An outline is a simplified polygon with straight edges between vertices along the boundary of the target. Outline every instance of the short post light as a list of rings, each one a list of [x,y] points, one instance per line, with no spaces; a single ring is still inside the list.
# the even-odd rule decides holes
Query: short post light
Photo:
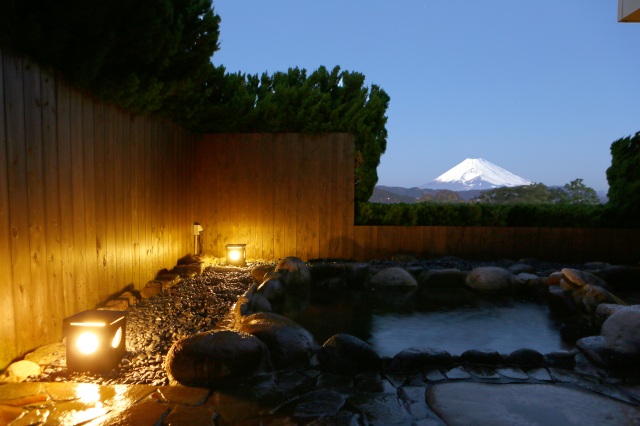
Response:
[[[197,222],[196,221],[193,225],[194,245],[194,255],[198,255],[202,254],[202,239],[203,227]]]
[[[246,244],[226,244],[226,263],[231,265],[240,266],[246,266]]]
[[[63,320],[63,332],[66,337],[67,366],[70,371],[82,371],[105,372],[111,371],[117,365],[124,355],[126,350],[126,313],[122,311],[96,310],[86,310]]]

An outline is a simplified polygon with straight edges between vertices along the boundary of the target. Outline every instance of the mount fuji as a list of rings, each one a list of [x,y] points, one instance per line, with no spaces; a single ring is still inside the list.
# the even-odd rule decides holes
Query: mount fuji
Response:
[[[487,190],[499,187],[510,187],[528,185],[532,184],[533,182],[512,173],[484,159],[479,158],[475,159],[468,158],[463,161],[438,177],[432,181],[418,187],[422,189],[447,190],[458,191],[481,190]]]

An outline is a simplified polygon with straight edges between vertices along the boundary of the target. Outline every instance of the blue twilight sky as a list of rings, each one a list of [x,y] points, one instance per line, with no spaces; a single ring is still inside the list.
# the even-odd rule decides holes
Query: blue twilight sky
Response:
[[[367,87],[376,83],[390,95],[387,148],[378,168],[379,185],[411,187],[425,184],[467,158],[484,158],[522,177],[549,185],[563,185],[578,177],[597,191],[608,188],[605,171],[611,164],[610,146],[613,141],[640,131],[640,24],[617,23],[617,0],[539,0],[535,2],[520,0],[367,0],[213,0],[214,11],[221,16],[220,49],[212,58],[215,65],[224,65],[229,72],[270,73],[298,66],[311,72],[322,65],[365,74]]]

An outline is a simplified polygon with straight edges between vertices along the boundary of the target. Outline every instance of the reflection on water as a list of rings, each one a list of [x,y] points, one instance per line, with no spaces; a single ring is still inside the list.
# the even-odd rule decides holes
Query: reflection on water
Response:
[[[303,312],[297,314],[293,319],[312,332],[320,344],[336,333],[347,333],[369,342],[381,356],[393,356],[403,350],[413,346],[423,346],[443,349],[456,356],[469,349],[493,349],[505,354],[521,348],[529,348],[544,353],[573,348],[573,342],[562,341],[558,325],[551,317],[546,304],[526,301],[480,299],[476,296],[470,299],[465,295],[463,303],[443,303],[445,299],[440,299],[438,304],[414,303],[404,299],[383,298],[350,300],[331,304],[313,305]]]
[[[373,314],[371,336],[368,341],[381,356],[393,356],[402,350],[412,346],[428,346],[446,350],[453,355],[458,355],[469,349],[493,349],[505,354],[524,347],[545,353],[568,348],[567,344],[562,341],[559,331],[550,318],[547,306],[528,302],[512,302],[507,305],[476,308],[459,308],[454,310],[437,312],[389,313]]]

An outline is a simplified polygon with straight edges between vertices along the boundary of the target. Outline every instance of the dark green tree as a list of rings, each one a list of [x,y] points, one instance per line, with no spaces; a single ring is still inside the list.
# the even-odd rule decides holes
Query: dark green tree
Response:
[[[610,149],[612,157],[611,166],[607,169],[606,173],[609,186],[608,194],[609,204],[627,218],[635,217],[637,222],[637,217],[640,211],[640,131],[633,136],[629,136],[613,142]]]
[[[75,86],[88,91],[98,98],[116,103],[128,110],[140,113],[156,112],[172,116],[180,122],[189,119],[201,108],[202,90],[207,88],[204,83],[211,71],[210,58],[218,48],[219,17],[213,13],[210,0],[3,0],[0,9],[0,44],[19,53],[30,55],[39,62],[59,70],[68,81]]]
[[[595,190],[583,184],[583,179],[576,179],[564,185],[565,196],[563,202],[570,204],[599,204],[599,199]]]
[[[501,187],[482,192],[480,195],[474,198],[474,202],[497,204],[511,204],[515,203],[530,204],[549,203],[553,202],[554,197],[554,193],[550,191],[548,187],[541,183],[535,183],[530,185],[517,186],[513,187]]]
[[[331,132],[352,132],[355,136],[355,186],[356,200],[365,201],[369,199],[377,180],[377,169],[381,155],[386,151],[386,113],[390,97],[377,85],[365,86],[365,76],[356,72],[342,71],[336,66],[330,71],[323,66],[309,75],[305,69],[291,68],[286,72],[277,72],[271,75],[224,74],[224,67],[219,67],[214,70],[218,77],[212,79],[211,92],[208,96],[207,109],[196,129],[201,132],[297,132],[308,133]]]

